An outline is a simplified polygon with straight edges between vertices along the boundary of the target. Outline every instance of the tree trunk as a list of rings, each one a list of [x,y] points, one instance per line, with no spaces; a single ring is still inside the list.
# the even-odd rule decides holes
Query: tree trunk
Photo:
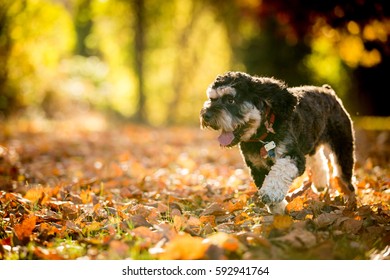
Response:
[[[135,116],[136,120],[140,122],[147,122],[145,103],[146,105],[146,98],[144,90],[144,60],[145,42],[145,38],[144,34],[145,30],[145,4],[144,0],[134,0],[135,22],[135,58],[135,68],[138,79],[138,101],[137,108]]]
[[[86,43],[86,39],[91,32],[93,25],[91,11],[91,0],[83,0],[78,5],[76,14],[75,19],[75,24],[76,28],[77,38],[76,54],[83,56],[88,56],[92,55],[91,51],[88,47]]]

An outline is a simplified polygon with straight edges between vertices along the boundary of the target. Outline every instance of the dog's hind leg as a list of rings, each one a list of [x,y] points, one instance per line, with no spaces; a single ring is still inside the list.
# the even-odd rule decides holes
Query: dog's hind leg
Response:
[[[324,153],[324,146],[320,146],[313,155],[307,156],[306,160],[306,164],[308,172],[310,176],[311,181],[314,186],[314,190],[320,192],[326,189],[329,185],[329,172],[328,161]]]
[[[338,169],[339,176],[346,185],[345,192],[354,192],[355,189],[352,183],[352,179],[355,159],[354,156],[354,138],[352,129],[352,125],[350,121],[346,115],[342,124],[337,123],[332,125],[338,130],[337,132],[330,134],[332,136],[329,142],[330,147],[334,155]]]

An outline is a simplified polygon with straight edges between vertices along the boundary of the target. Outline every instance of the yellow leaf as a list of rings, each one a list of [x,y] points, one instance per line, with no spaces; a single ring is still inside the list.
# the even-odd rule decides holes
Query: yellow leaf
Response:
[[[101,229],[102,225],[100,222],[94,221],[89,224],[85,225],[86,226],[82,229],[86,232],[96,231]]]
[[[285,215],[275,215],[273,222],[273,227],[277,229],[281,229],[282,230],[287,229],[293,224],[293,220],[291,216]]]
[[[34,203],[38,202],[41,204],[45,201],[47,200],[47,195],[45,194],[49,192],[47,188],[39,187],[35,187],[29,189],[24,196],[24,197]]]

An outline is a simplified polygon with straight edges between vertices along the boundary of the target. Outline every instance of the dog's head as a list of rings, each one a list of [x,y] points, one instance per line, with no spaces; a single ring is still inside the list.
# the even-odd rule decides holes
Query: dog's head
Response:
[[[223,75],[219,75],[213,83],[208,88],[206,93],[208,98],[200,112],[200,122],[202,128],[209,128],[222,131],[218,139],[221,145],[227,147],[232,147],[242,141],[248,141],[258,133],[264,121],[267,107],[271,109],[277,117],[283,117],[286,113],[291,112],[296,102],[296,97],[289,93],[285,84],[278,80],[271,78],[254,77],[242,72],[229,72]]]

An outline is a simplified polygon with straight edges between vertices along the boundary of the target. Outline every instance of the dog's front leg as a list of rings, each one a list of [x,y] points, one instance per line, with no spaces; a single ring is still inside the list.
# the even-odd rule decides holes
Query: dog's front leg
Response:
[[[265,178],[261,188],[259,191],[259,195],[261,200],[267,207],[270,212],[276,214],[283,214],[287,203],[285,200],[287,194],[290,186],[294,179],[300,175],[296,160],[292,159],[289,155],[285,157],[276,159],[275,163],[268,174]]]

